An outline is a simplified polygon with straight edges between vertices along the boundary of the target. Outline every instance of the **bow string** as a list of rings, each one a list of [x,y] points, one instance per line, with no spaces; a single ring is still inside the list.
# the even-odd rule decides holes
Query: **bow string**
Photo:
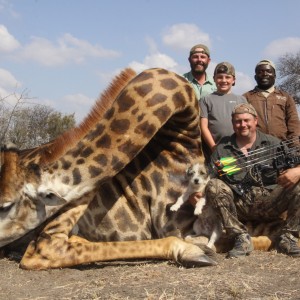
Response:
[[[214,164],[217,170],[219,176],[229,175],[230,176],[242,170],[246,170],[255,166],[259,164],[266,164],[267,166],[274,167],[274,161],[281,159],[281,160],[290,159],[291,161],[300,163],[300,144],[295,146],[289,147],[299,141],[299,136],[288,140],[283,141],[278,144],[268,146],[250,151],[248,155],[242,154],[234,156],[227,157],[223,157],[218,160]]]

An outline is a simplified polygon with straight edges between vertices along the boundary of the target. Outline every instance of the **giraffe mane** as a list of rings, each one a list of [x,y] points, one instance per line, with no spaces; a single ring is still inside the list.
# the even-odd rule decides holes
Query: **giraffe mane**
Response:
[[[42,146],[41,150],[42,150],[40,162],[43,166],[54,161],[60,157],[79,142],[99,121],[103,117],[105,112],[110,108],[113,102],[128,83],[132,79],[136,76],[135,71],[130,68],[127,68],[122,71],[116,76],[114,78],[110,84],[101,94],[98,98],[88,114],[79,125],[67,131],[58,137],[54,140]]]

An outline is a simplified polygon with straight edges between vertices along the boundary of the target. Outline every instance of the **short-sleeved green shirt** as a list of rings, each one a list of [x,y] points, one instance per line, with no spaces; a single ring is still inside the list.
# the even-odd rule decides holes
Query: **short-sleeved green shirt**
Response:
[[[192,74],[192,72],[191,71],[184,74],[183,73],[183,77],[187,79],[190,82],[194,89],[198,101],[203,97],[216,91],[216,86],[212,76],[209,76],[206,72],[206,80],[203,85],[200,85],[197,80],[196,80]]]

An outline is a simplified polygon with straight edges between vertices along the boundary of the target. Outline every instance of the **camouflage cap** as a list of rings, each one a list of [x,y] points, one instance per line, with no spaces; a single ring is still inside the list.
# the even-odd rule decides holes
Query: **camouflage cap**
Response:
[[[231,64],[228,62],[222,62],[220,63],[216,66],[214,71],[214,75],[224,73],[228,75],[231,75],[235,77],[235,69],[232,64]]]
[[[195,53],[203,53],[207,55],[209,58],[210,56],[210,51],[208,47],[202,44],[198,44],[194,46],[190,49],[190,56],[194,54]],[[200,48],[204,50],[201,51],[196,49]]]
[[[256,66],[255,69],[259,66],[262,65],[267,65],[271,66],[276,72],[275,64],[270,60],[264,59],[260,61],[259,61]]]
[[[235,106],[232,112],[232,115],[236,114],[240,114],[247,113],[251,114],[256,117],[257,117],[257,113],[255,109],[251,104],[247,103],[243,103]]]

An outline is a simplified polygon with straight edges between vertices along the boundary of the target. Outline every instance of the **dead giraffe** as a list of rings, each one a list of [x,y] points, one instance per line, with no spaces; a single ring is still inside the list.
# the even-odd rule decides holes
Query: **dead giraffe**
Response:
[[[0,211],[0,247],[8,244],[26,235],[29,231],[43,225],[42,230],[38,238],[30,243],[19,265],[26,269],[40,269],[66,267],[90,262],[120,259],[145,258],[172,259],[184,265],[202,266],[216,264],[200,248],[179,238],[183,236],[185,230],[193,221],[193,213],[190,209],[190,219],[183,217],[181,223],[174,226],[167,208],[168,204],[173,204],[184,188],[184,172],[186,165],[198,162],[201,151],[200,146],[199,115],[197,100],[189,83],[182,77],[162,69],[152,69],[143,72],[131,80],[119,94],[108,98],[116,98],[112,104],[104,104],[104,108],[96,107],[80,127],[36,151],[26,152],[21,155],[13,149],[7,149],[1,152]],[[80,236],[70,235],[76,224]],[[98,114],[98,108],[104,116],[101,120],[93,116]],[[126,70],[130,73],[125,81],[132,77],[132,71]]]

